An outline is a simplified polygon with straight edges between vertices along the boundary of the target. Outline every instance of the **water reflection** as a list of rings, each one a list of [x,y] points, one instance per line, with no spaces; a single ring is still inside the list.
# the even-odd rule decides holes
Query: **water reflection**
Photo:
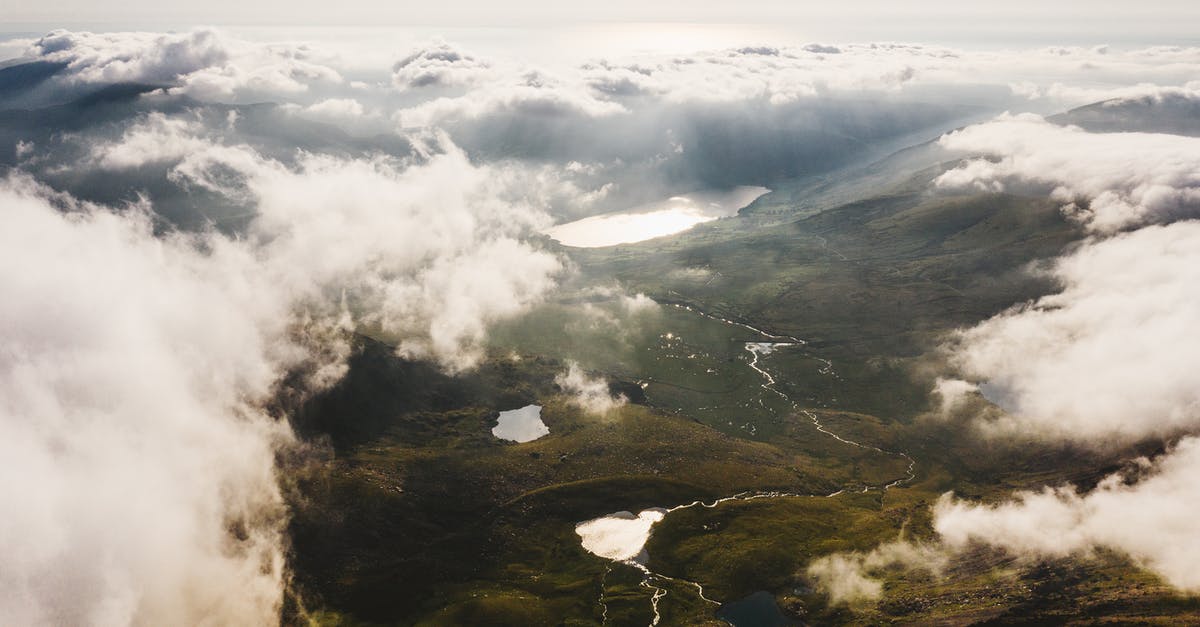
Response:
[[[710,190],[689,193],[625,210],[586,218],[546,229],[545,233],[567,246],[590,248],[637,242],[680,232],[704,222],[734,215],[741,209],[770,190],[764,187],[742,186],[727,190]]]
[[[498,438],[518,442],[526,442],[535,440],[548,434],[549,430],[540,417],[542,407],[538,405],[529,405],[520,409],[500,411],[497,424],[492,430],[492,434]]]

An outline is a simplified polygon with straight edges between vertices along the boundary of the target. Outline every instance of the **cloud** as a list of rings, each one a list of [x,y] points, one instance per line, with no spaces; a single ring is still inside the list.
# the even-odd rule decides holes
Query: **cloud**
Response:
[[[934,183],[941,188],[998,191],[1020,184],[1041,186],[1050,190],[1053,197],[1065,203],[1065,209],[1096,233],[1108,233],[1145,224],[1200,216],[1200,138],[1148,133],[1091,134],[1078,128],[1056,126],[1035,115],[1004,115],[988,123],[977,125],[943,136],[939,144],[951,150],[989,156],[984,159],[973,159],[939,176]]]
[[[284,575],[284,510],[275,475],[276,452],[293,441],[287,426],[263,411],[287,373],[299,373],[311,389],[329,386],[345,373],[349,331],[366,324],[398,336],[402,355],[435,359],[448,371],[469,368],[481,357],[489,323],[521,312],[553,288],[563,262],[522,238],[547,223],[543,213],[497,199],[492,176],[454,148],[411,161],[302,155],[293,167],[264,157],[250,148],[188,135],[190,125],[151,115],[117,143],[99,148],[97,160],[116,169],[172,159],[174,180],[243,200],[256,216],[236,237],[207,232],[155,234],[149,205],[118,210],[82,203],[17,177],[0,184],[0,288],[5,294],[0,319],[0,453],[17,472],[0,479],[0,498],[11,507],[0,525],[0,623],[198,623],[259,624],[277,621]],[[588,381],[576,376],[581,397],[600,404]]]
[[[909,571],[921,571],[937,576],[944,570],[948,563],[948,554],[936,544],[925,544],[898,540],[882,544],[868,552],[846,552],[830,554],[813,560],[806,568],[806,574],[814,580],[817,589],[827,595],[832,605],[844,604],[852,606],[879,599],[883,593],[883,586],[878,577],[887,569],[899,568]]]
[[[129,170],[155,163],[177,162],[193,152],[207,149],[211,143],[200,137],[204,130],[202,124],[196,119],[172,118],[158,112],[152,112],[127,128],[119,139],[109,142],[97,142],[90,146],[91,158],[99,168],[111,170]]]
[[[849,46],[830,56],[827,47],[778,48],[767,46],[751,46],[734,49],[699,52],[685,56],[678,55],[640,58],[633,63],[596,62],[584,66],[586,80],[593,89],[619,97],[651,94],[668,103],[764,100],[778,105],[838,92],[892,92],[915,77],[914,59],[924,59],[932,63],[940,63],[945,50],[925,47],[875,44],[870,46]]]
[[[927,98],[931,89],[975,90],[974,102],[984,97],[983,85],[1002,89],[985,97],[1001,105],[998,94],[1014,96],[1007,86],[1018,85],[1015,101],[1032,99],[1054,107],[1075,106],[1128,94],[1131,85],[1178,86],[1193,80],[1200,67],[1200,48],[1173,47],[1115,50],[1099,47],[1055,47],[1029,50],[971,51],[938,46],[891,43],[843,44],[809,44],[793,47],[749,46],[679,55],[638,55],[632,58],[600,59],[575,67],[554,65],[554,70],[483,59],[447,42],[435,41],[414,49],[392,65],[388,82],[403,94],[404,125],[428,125],[440,118],[475,117],[527,107],[574,112],[591,117],[611,115],[645,97],[658,104],[734,102],[756,100],[784,104],[832,95]],[[362,67],[373,55],[352,44],[257,43],[208,28],[180,33],[96,33],[55,30],[31,42],[23,55],[26,60],[68,63],[55,80],[61,83],[94,85],[129,81],[162,84],[204,100],[305,97],[308,102],[331,97],[347,97],[387,75],[387,67]],[[345,72],[373,79],[346,81]],[[446,90],[466,90],[447,97]]]
[[[1144,82],[1132,85],[1102,87],[1084,86],[1060,82],[1040,86],[1026,81],[1010,85],[1013,91],[1032,100],[1043,99],[1066,103],[1095,103],[1099,102],[1116,103],[1123,101],[1141,100],[1146,99],[1161,101],[1174,95],[1194,95],[1196,88],[1196,81],[1191,81],[1184,85],[1162,85]]]
[[[446,42],[434,42],[428,46],[414,51],[393,66],[392,81],[397,88],[403,90],[468,86],[486,77],[491,67],[489,63],[459,50]]]
[[[1200,357],[1190,348],[1200,342],[1200,329],[1196,325],[1200,309],[1200,222],[1189,221],[1145,229],[1089,244],[1054,262],[1047,273],[1064,286],[1061,292],[1012,309],[958,334],[951,346],[951,362],[968,378],[980,382],[980,391],[1008,412],[986,426],[991,432],[1106,444],[1127,443],[1148,437],[1164,437],[1200,427]]]
[[[55,76],[56,81],[70,85],[97,85],[126,82],[146,83],[170,87],[173,91],[208,100],[303,94],[313,85],[336,85],[343,82],[341,74],[303,44],[260,44],[232,38],[209,28],[180,33],[119,32],[97,33],[56,30],[34,41],[25,53],[26,59],[66,63],[66,69]]]
[[[965,50],[933,45],[893,43],[811,44],[794,47],[747,46],[738,49],[705,51],[684,55],[647,55],[628,61],[599,60],[582,66],[587,82],[598,91],[615,97],[652,95],[670,102],[727,102],[762,98],[780,104],[818,97],[868,93],[877,98],[911,93],[929,95],[931,89],[953,87],[978,102],[985,86],[1016,86],[1021,96],[1055,107],[1076,106],[1162,86],[1182,85],[1194,79],[1194,73],[1200,66],[1200,48],[1148,48],[1121,52],[1097,47],[1064,47],[997,51]],[[997,103],[1004,102],[994,93],[986,98]]]
[[[637,293],[632,296],[622,293],[620,296],[620,301],[622,308],[626,314],[637,314],[658,311],[659,307],[657,302],[642,293]]]
[[[1194,514],[1200,506],[1200,489],[1194,479],[1200,474],[1200,439],[1188,436],[1155,463],[1139,460],[1139,473],[1119,473],[1108,476],[1093,490],[1084,494],[1069,486],[1017,493],[1012,500],[993,505],[972,504],[945,494],[935,506],[935,528],[947,545],[958,549],[976,541],[1001,547],[1021,557],[1064,557],[1070,555],[1087,555],[1101,547],[1124,553],[1136,563],[1162,576],[1169,584],[1189,592],[1200,592],[1200,575],[1194,567],[1200,557],[1200,522]]]
[[[267,157],[245,144],[227,143],[192,116],[175,119],[153,112],[129,127],[119,140],[94,144],[90,160],[105,169],[130,169],[156,163],[168,166],[167,178],[187,190],[206,190],[253,211],[256,217],[245,235],[262,248],[280,282],[297,293],[317,297],[322,285],[349,290],[360,322],[400,337],[400,354],[415,358],[433,358],[450,371],[470,368],[482,357],[488,325],[536,304],[567,269],[561,259],[528,243],[525,239],[550,224],[543,210],[552,204],[586,206],[605,191],[585,192],[559,177],[561,169],[506,163],[483,167],[470,164],[466,155],[442,136],[429,137],[415,158],[401,159],[380,155],[349,159],[300,152],[291,166]]]
[[[351,44],[257,43],[209,29],[180,33],[96,33],[55,31],[31,43],[24,59],[67,63],[51,83],[89,90],[114,81],[140,81],[168,86],[172,92],[209,102],[275,101],[295,116],[334,124],[354,135],[342,143],[367,146],[366,138],[408,129],[439,128],[478,162],[521,161],[532,170],[575,162],[598,168],[595,176],[561,176],[587,193],[603,191],[603,198],[591,203],[553,202],[555,215],[575,217],[636,205],[691,189],[769,182],[831,169],[914,132],[936,133],[961,124],[965,118],[1014,106],[1049,112],[1072,98],[1095,97],[1145,83],[1138,91],[1182,88],[1200,69],[1200,51],[1192,48],[1163,48],[1123,51],[1089,48],[977,51],[913,44],[810,44],[791,47],[745,46],[680,55],[648,54],[592,61],[578,66],[540,58],[524,62],[484,59],[446,42],[425,43],[391,65]],[[316,129],[296,129],[296,135],[278,139],[304,142],[333,136]],[[1019,84],[1032,101],[1015,94],[1008,85]]]
[[[493,85],[481,90],[456,97],[440,97],[396,112],[393,117],[404,127],[438,126],[450,122],[505,115],[528,115],[540,118],[572,116],[588,118],[609,116],[627,112],[621,104],[594,97],[582,90],[567,89],[553,83],[547,84],[540,75],[523,76],[519,82]]]
[[[1087,106],[1078,108],[1052,118],[1055,122],[1072,124],[1093,132],[1132,132],[1167,133],[1194,137],[1200,135],[1196,122],[1200,117],[1200,81],[1193,81],[1181,87],[1142,86],[1123,91],[1119,96]]]
[[[1200,143],[1193,137],[1144,133],[1088,133],[1078,128],[1054,126],[1035,116],[1005,116],[946,136],[941,142],[949,148],[987,154],[938,178],[939,187],[1002,189],[1031,184],[1052,191],[1092,233],[1067,254],[1036,269],[1059,285],[1061,291],[1014,307],[956,335],[946,347],[950,366],[965,380],[939,379],[937,391],[950,410],[976,391],[1000,407],[977,414],[973,423],[990,436],[1063,442],[1104,449],[1116,454],[1145,439],[1176,443],[1155,460],[1135,459],[1131,470],[1110,475],[1088,493],[1070,485],[1018,492],[1002,502],[983,505],[944,495],[934,508],[934,528],[950,551],[978,542],[1000,547],[1022,558],[1086,556],[1101,548],[1121,552],[1183,591],[1200,591],[1194,565],[1200,551],[1193,515],[1200,500],[1194,481],[1200,471],[1200,363],[1192,348],[1200,343],[1200,270],[1200,177]],[[1103,106],[1126,107],[1129,100]]]
[[[589,377],[576,361],[570,361],[566,372],[558,374],[555,378],[555,384],[571,397],[571,402],[588,412],[600,416],[606,415],[615,409],[626,404],[628,400],[622,395],[614,396],[606,382],[602,379]]]
[[[360,117],[364,115],[365,111],[361,103],[351,98],[330,98],[304,108],[303,112],[307,114],[321,118],[327,118],[335,120]]]
[[[202,30],[178,34],[134,33],[96,33],[55,30],[33,42],[26,55],[45,61],[68,63],[69,74],[72,80],[94,83],[134,82],[171,83],[189,74],[214,66],[227,64],[232,56],[226,44],[214,30]]]
[[[940,377],[935,380],[933,393],[939,400],[939,406],[938,413],[944,416],[948,416],[961,407],[974,395],[978,393],[979,389],[978,385],[964,380],[951,378]]]
[[[537,209],[503,200],[503,177],[492,176],[492,170],[471,165],[464,153],[443,141],[445,151],[413,166],[385,157],[351,160],[303,154],[294,170],[243,147],[214,144],[187,157],[170,172],[173,178],[252,203],[258,212],[249,233],[277,274],[276,280],[295,293],[318,294],[325,285],[348,291],[362,322],[401,337],[400,352],[409,357],[433,357],[450,371],[472,367],[482,356],[488,325],[526,309],[552,288],[565,267],[556,255],[536,248],[522,238],[547,224],[547,217]]]
[[[275,481],[274,451],[292,438],[287,428],[260,410],[285,369],[297,366],[307,354],[288,331],[289,312],[247,268],[252,261],[233,243],[206,237],[154,238],[147,213],[135,207],[120,214],[98,207],[75,204],[20,177],[0,183],[0,290],[5,292],[0,317],[0,452],[9,468],[0,483],[7,514],[0,521],[0,621],[8,624],[259,623],[275,621],[282,596],[284,507]],[[70,205],[66,213],[51,207],[51,202]]]
[[[1192,349],[1200,340],[1195,322],[1200,314],[1200,274],[1200,222],[1188,221],[1146,228],[1088,244],[1056,262],[1049,272],[1065,285],[1063,291],[1004,313],[960,334],[953,345],[952,360],[960,371],[979,381],[978,389],[1005,411],[984,411],[974,419],[989,435],[1059,441],[1113,450],[1149,438],[1183,438],[1158,459],[1137,461],[1138,472],[1113,474],[1088,493],[1069,485],[1019,493],[995,505],[980,505],[944,496],[934,509],[934,527],[951,549],[973,542],[992,544],[1021,557],[1086,556],[1100,547],[1121,552],[1184,591],[1200,591],[1194,565],[1200,551],[1194,513],[1200,502],[1194,479],[1200,474],[1200,441],[1194,435],[1200,425],[1200,365]],[[945,388],[967,390],[970,384],[959,382]]]

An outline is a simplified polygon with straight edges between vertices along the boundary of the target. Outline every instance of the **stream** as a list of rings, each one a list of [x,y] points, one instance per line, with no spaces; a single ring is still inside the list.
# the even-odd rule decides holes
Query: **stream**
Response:
[[[782,498],[832,498],[844,493],[850,488],[843,488],[828,494],[793,493],[776,491],[747,491],[707,502],[699,500],[666,508],[650,508],[639,513],[619,512],[576,524],[576,531],[584,548],[595,555],[636,568],[643,574],[641,586],[651,591],[652,627],[658,626],[662,618],[659,608],[660,601],[667,596],[669,590],[654,584],[666,582],[680,583],[693,588],[700,599],[717,607],[722,606],[722,602],[706,596],[702,583],[670,577],[648,568],[649,557],[644,548],[656,524],[674,512],[695,507],[714,508],[726,502]],[[763,379],[760,387],[786,401],[794,411],[805,416],[819,432],[844,444],[902,458],[907,461],[906,475],[885,484],[863,486],[861,492],[885,491],[912,481],[915,477],[915,460],[905,452],[887,450],[845,437],[824,426],[815,413],[804,408],[776,387],[775,377],[758,363],[760,358],[776,351],[807,344],[804,340],[790,336],[774,334],[752,326],[703,311],[691,305],[672,303],[670,305],[725,324],[746,329],[769,341],[744,343],[744,349],[751,354],[747,365]],[[611,569],[610,565],[601,581],[601,590],[598,602],[602,609],[603,622],[607,624],[608,608],[605,595],[605,582]],[[832,361],[816,358],[823,363],[820,374],[833,375]]]

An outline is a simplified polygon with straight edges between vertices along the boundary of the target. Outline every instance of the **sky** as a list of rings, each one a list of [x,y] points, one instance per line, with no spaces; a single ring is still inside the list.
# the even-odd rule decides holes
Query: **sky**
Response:
[[[457,41],[498,37],[509,50],[540,41],[565,48],[626,46],[675,47],[679,52],[726,45],[730,39],[777,44],[797,39],[838,41],[899,40],[960,45],[1017,45],[1042,43],[1185,44],[1200,40],[1193,26],[1200,18],[1200,4],[1183,0],[1153,0],[1142,2],[1047,3],[1024,0],[999,3],[975,3],[926,0],[905,3],[870,0],[827,3],[762,0],[699,3],[674,0],[649,3],[627,0],[598,3],[568,3],[533,0],[499,3],[475,0],[428,3],[351,0],[335,3],[312,0],[222,0],[176,3],[136,0],[117,4],[78,0],[62,0],[54,3],[14,0],[0,8],[0,31],[38,32],[58,27],[103,30],[145,28],[157,30],[186,28],[201,25],[280,28],[368,26],[393,32],[400,28],[450,35]],[[503,34],[488,31],[504,27]]]

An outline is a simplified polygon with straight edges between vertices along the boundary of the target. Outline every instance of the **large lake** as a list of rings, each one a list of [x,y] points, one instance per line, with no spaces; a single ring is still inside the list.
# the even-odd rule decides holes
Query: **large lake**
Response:
[[[590,217],[552,227],[543,232],[565,245],[583,248],[590,248],[637,242],[681,232],[701,223],[733,215],[770,190],[764,187],[742,186],[726,190],[708,190],[689,193],[620,211]]]

